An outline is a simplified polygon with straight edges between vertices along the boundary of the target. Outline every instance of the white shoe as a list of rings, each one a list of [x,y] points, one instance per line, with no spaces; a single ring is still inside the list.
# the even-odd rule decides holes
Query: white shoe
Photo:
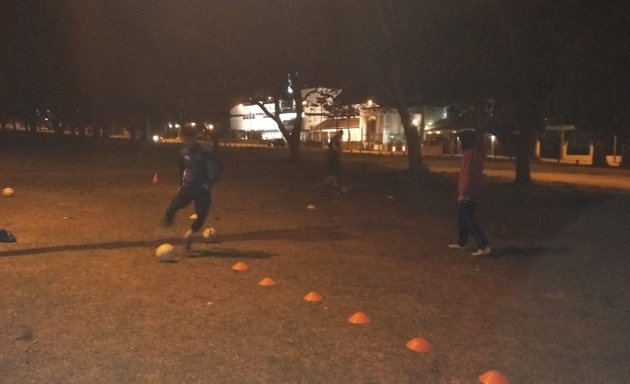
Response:
[[[466,248],[466,247],[461,245],[457,243],[452,243],[454,244],[448,244],[448,248],[452,249],[465,250]]]
[[[490,254],[491,253],[491,249],[490,246],[487,246],[479,249],[471,254],[474,256],[486,256]]]
[[[188,230],[184,236],[184,249],[188,251],[189,250],[191,250],[191,246],[193,238],[192,237],[193,233],[192,230]]]

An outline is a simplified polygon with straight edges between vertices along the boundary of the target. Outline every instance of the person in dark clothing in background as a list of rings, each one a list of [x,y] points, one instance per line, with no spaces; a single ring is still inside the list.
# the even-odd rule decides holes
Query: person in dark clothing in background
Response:
[[[212,187],[218,181],[222,166],[218,156],[211,150],[201,145],[196,139],[197,132],[194,128],[185,126],[180,129],[180,136],[186,145],[180,152],[179,168],[180,174],[180,187],[167,209],[165,215],[165,225],[171,226],[177,212],[194,202],[196,218],[184,236],[184,249],[190,250],[193,235],[201,229],[209,213],[212,201]]]
[[[477,242],[478,249],[471,254],[474,256],[487,256],[492,252],[489,243],[477,221],[476,214],[476,210],[481,193],[483,174],[483,153],[476,147],[476,132],[471,129],[466,129],[458,132],[458,137],[461,143],[462,153],[461,167],[458,184],[457,214],[458,242],[447,246],[452,249],[466,249],[466,245],[469,235]]]
[[[339,177],[342,170],[341,158],[342,154],[342,144],[343,130],[338,130],[329,142],[326,155],[327,169],[327,175],[322,184],[325,187],[331,185],[333,189],[338,192],[342,192],[343,190],[340,184]]]

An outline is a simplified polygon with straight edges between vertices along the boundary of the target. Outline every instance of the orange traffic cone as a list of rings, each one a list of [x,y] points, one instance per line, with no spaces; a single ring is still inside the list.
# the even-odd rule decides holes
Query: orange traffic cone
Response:
[[[153,178],[152,182],[154,183],[152,184],[157,184],[158,182],[158,177],[157,172],[155,172]]]
[[[368,324],[370,321],[369,317],[364,313],[362,312],[357,312],[350,317],[349,316],[348,321],[353,324],[360,325]]]
[[[310,302],[320,302],[323,300],[321,296],[321,295],[314,291],[310,291],[304,298],[304,300]]]
[[[509,384],[509,382],[500,372],[495,370],[491,370],[479,376],[479,381],[484,384]]]
[[[261,286],[266,286],[264,287],[273,286],[277,284],[270,278],[268,277],[264,277],[258,284]]]
[[[432,352],[432,345],[426,340],[422,338],[416,338],[409,340],[406,344],[407,348],[412,351],[421,353],[425,353]]]
[[[248,267],[245,263],[241,262],[237,262],[232,266],[232,270],[241,272],[247,270],[248,268]]]

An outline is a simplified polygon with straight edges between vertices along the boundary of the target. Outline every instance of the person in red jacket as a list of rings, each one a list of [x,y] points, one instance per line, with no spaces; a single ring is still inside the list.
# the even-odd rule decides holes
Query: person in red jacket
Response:
[[[478,249],[471,254],[474,256],[488,256],[491,252],[490,245],[479,224],[476,217],[476,211],[481,194],[483,177],[483,167],[484,155],[476,146],[476,132],[471,129],[466,129],[458,132],[458,137],[460,140],[462,151],[461,167],[458,184],[457,215],[458,241],[447,246],[452,249],[466,249],[466,244],[469,236],[473,238],[477,244]]]

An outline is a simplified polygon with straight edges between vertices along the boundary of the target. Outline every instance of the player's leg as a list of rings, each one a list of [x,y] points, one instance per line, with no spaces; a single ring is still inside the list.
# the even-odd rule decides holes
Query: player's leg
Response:
[[[172,225],[174,219],[177,212],[181,209],[187,206],[192,200],[192,196],[190,192],[189,188],[182,187],[174,197],[168,207],[166,211],[164,219],[165,225],[169,226]]]
[[[192,223],[190,228],[184,236],[184,244],[186,249],[190,249],[193,234],[199,231],[202,227],[208,215],[210,209],[211,203],[211,195],[207,190],[203,190],[196,194],[193,199],[195,207],[195,211],[197,218]]]

